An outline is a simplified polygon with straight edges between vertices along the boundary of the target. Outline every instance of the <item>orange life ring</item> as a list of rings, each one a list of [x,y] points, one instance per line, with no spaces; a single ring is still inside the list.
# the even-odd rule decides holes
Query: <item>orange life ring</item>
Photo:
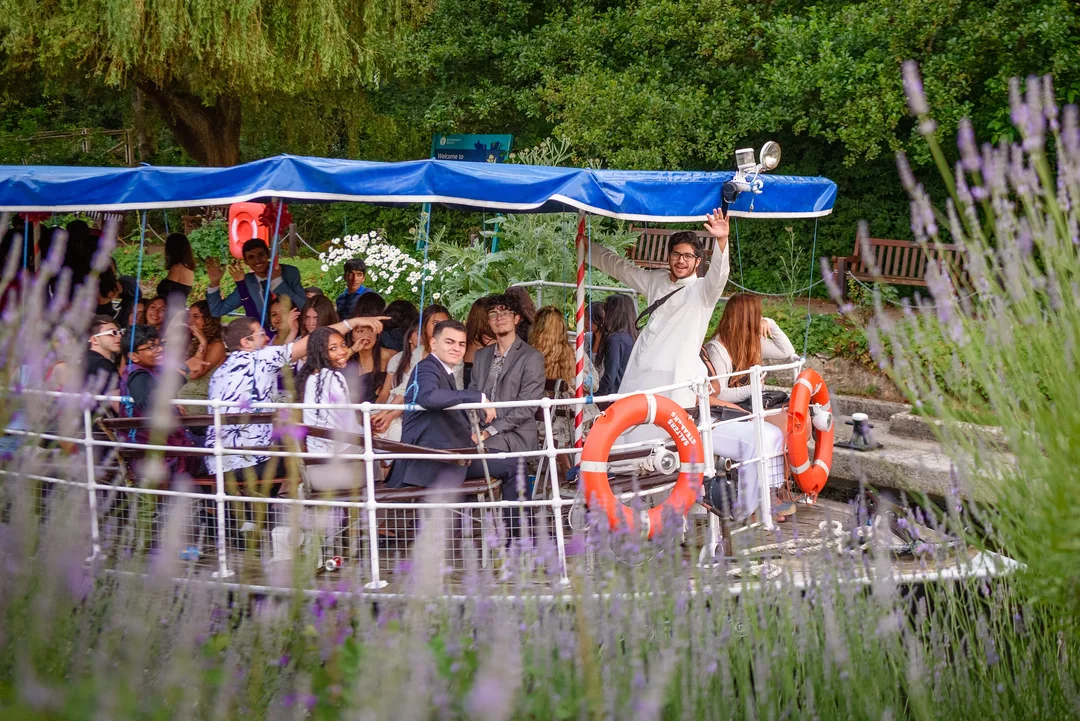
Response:
[[[606,409],[592,426],[583,449],[580,473],[584,483],[586,504],[604,511],[613,530],[624,523],[631,532],[637,527],[632,509],[621,503],[612,490],[608,480],[608,455],[617,438],[630,427],[641,424],[651,424],[664,428],[676,444],[680,461],[680,473],[673,489],[664,502],[642,514],[642,521],[647,524],[648,537],[652,539],[660,528],[666,508],[684,518],[698,498],[704,475],[704,453],[698,429],[682,408],[669,398],[652,394],[637,394],[619,400]]]
[[[242,248],[244,243],[253,238],[260,238],[269,244],[270,228],[261,222],[261,217],[267,206],[261,203],[247,202],[230,204],[228,218],[229,244],[230,253],[233,257],[239,259],[243,258]]]
[[[832,460],[835,428],[830,424],[827,432],[814,428],[810,414],[810,404],[815,403],[831,413],[830,398],[826,384],[817,372],[807,368],[799,374],[792,391],[787,414],[788,451],[787,456],[793,476],[802,490],[815,496],[822,490],[828,478]],[[815,437],[815,449],[813,462],[809,456],[809,438],[812,430]]]

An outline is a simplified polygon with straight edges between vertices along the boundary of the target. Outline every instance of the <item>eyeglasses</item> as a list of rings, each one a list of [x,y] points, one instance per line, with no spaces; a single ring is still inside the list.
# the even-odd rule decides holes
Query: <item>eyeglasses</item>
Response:
[[[512,310],[504,308],[498,308],[488,311],[488,317],[492,319],[502,317],[506,317],[511,316],[517,314]]]
[[[153,341],[135,349],[135,352],[158,352],[164,350],[165,344],[159,341]]]
[[[122,335],[120,330],[114,328],[109,330],[97,333],[90,336],[91,339],[105,336],[114,337],[119,337]]]
[[[259,337],[259,336],[268,337],[267,333],[264,330],[260,329],[245,337],[245,339]]]
[[[669,259],[677,261],[681,259],[686,261],[691,262],[697,258],[697,254],[693,253],[680,253],[672,251],[669,255]]]

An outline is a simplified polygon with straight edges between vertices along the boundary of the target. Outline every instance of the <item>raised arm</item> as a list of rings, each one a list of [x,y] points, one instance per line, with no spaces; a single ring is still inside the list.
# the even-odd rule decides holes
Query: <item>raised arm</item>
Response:
[[[219,318],[226,315],[236,308],[240,307],[241,303],[238,291],[235,290],[223,299],[220,290],[220,283],[223,276],[223,271],[218,260],[214,258],[209,258],[206,263],[209,287],[206,292],[206,298],[211,315]]]
[[[344,335],[356,327],[370,327],[376,335],[381,332],[383,328],[382,321],[389,318],[385,316],[377,317],[363,317],[344,320],[328,327]],[[294,362],[307,356],[306,350],[310,334],[292,343],[291,350],[291,361]],[[290,315],[290,323],[298,322],[298,314],[293,321],[294,316]]]
[[[708,271],[700,284],[703,290],[705,302],[712,308],[719,302],[728,279],[730,270],[728,248],[729,222],[717,208],[712,214],[707,214],[707,220],[704,227],[714,238],[714,246]]]
[[[762,318],[763,337],[761,343],[762,359],[790,361],[798,358],[798,354],[787,336],[774,320],[770,318]]]
[[[601,245],[592,245],[591,261],[593,266],[639,292],[647,295],[648,291],[650,271],[641,268],[628,259]],[[585,245],[586,251],[586,259],[589,259],[589,248],[590,242],[587,238],[582,241]]]

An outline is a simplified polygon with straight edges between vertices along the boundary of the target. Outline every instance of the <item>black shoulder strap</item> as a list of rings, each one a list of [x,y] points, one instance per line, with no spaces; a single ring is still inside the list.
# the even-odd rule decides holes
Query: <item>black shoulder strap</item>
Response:
[[[675,294],[687,286],[681,286],[657,300],[647,307],[636,319],[636,325],[639,331],[647,321],[650,316],[654,312]]]

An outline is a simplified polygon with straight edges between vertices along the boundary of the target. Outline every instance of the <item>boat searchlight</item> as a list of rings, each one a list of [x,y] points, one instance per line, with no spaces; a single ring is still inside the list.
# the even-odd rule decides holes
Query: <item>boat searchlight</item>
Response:
[[[762,192],[763,182],[760,178],[760,174],[774,170],[780,163],[781,155],[780,145],[774,141],[768,141],[762,147],[755,160],[754,148],[745,148],[736,150],[735,154],[737,170],[734,179],[723,184],[722,191],[722,208],[726,215],[727,208],[743,192],[749,191],[755,194]]]

